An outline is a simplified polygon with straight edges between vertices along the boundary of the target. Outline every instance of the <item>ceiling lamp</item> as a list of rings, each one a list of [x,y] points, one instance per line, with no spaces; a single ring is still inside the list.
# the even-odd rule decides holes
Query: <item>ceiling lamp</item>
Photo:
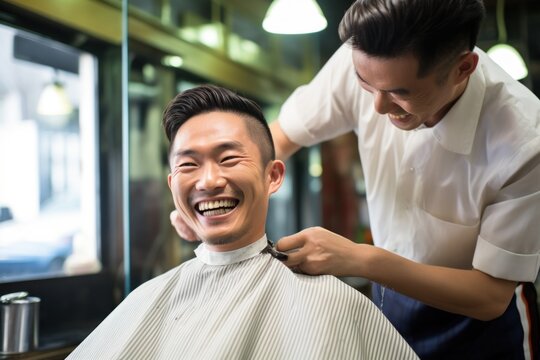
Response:
[[[62,83],[56,80],[45,86],[39,98],[37,109],[38,114],[46,116],[60,116],[72,114],[73,107]]]
[[[520,80],[524,78],[528,75],[528,71],[523,59],[517,50],[513,47],[507,44],[500,43],[494,46],[488,50],[488,55],[500,66],[513,78],[517,80]]]
[[[519,52],[513,47],[506,43],[507,37],[506,28],[504,18],[504,0],[498,0],[497,3],[496,13],[497,23],[497,29],[500,42],[488,50],[487,53],[490,57],[514,79],[519,80],[524,78],[529,74],[525,63]]]
[[[326,28],[327,21],[323,14],[321,9],[315,0],[274,0],[268,9],[262,25],[267,32],[279,34],[300,34],[318,32]]]

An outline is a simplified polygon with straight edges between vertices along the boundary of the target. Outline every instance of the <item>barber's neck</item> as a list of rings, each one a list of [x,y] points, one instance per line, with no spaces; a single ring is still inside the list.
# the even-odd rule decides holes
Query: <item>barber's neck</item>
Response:
[[[428,127],[432,127],[439,123],[446,115],[455,104],[458,101],[465,91],[467,87],[469,78],[467,78],[462,82],[456,85],[452,94],[449,101],[430,119],[423,124]]]

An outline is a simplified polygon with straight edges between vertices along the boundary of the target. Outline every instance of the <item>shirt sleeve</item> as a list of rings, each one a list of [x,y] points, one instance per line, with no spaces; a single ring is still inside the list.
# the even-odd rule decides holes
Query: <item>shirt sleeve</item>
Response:
[[[352,62],[352,50],[349,45],[343,44],[309,84],[297,88],[284,104],[278,117],[281,128],[292,141],[303,146],[310,146],[353,130],[355,126],[355,120],[348,99],[354,99],[360,88],[357,83]]]
[[[540,265],[540,155],[536,149],[540,148],[540,140],[536,138],[525,146],[525,151],[520,153],[536,153],[511,179],[501,190],[498,197],[498,201],[486,207],[473,261],[473,267],[485,272],[495,277],[510,280],[532,282],[536,279]],[[512,161],[519,163],[519,158]]]

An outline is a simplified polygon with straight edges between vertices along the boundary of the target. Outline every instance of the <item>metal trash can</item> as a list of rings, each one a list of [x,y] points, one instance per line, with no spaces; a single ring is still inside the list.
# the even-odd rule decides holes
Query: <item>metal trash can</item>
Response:
[[[0,297],[0,306],[1,342],[0,354],[13,354],[31,351],[38,347],[39,315],[39,309],[40,299],[36,297],[30,297],[27,292],[19,292],[4,295]]]

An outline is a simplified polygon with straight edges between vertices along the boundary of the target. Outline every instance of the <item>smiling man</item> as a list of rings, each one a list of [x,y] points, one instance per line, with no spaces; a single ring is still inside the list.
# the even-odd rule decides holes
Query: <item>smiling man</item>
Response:
[[[284,163],[278,160],[271,160],[268,154],[263,160],[261,153],[246,128],[244,116],[236,113],[212,111],[193,116],[176,136],[171,146],[172,150],[171,159],[172,174],[168,178],[176,207],[180,210],[187,223],[206,244],[206,248],[219,252],[233,250],[247,245],[264,235],[268,196],[280,187],[284,172]],[[258,140],[268,138],[262,125],[250,120],[248,124]]]
[[[185,223],[203,243],[195,251],[195,258],[142,285],[127,297],[71,355],[69,359],[349,359],[417,359],[416,355],[372,302],[362,294],[334,277],[326,275],[316,277],[293,273],[280,260],[287,256],[276,251],[265,237],[265,226],[269,197],[282,185],[285,169],[284,163],[276,159],[270,130],[258,105],[224,88],[206,85],[180,93],[168,106],[164,114],[164,129],[170,141],[169,157],[171,171],[168,181],[177,211]]]

